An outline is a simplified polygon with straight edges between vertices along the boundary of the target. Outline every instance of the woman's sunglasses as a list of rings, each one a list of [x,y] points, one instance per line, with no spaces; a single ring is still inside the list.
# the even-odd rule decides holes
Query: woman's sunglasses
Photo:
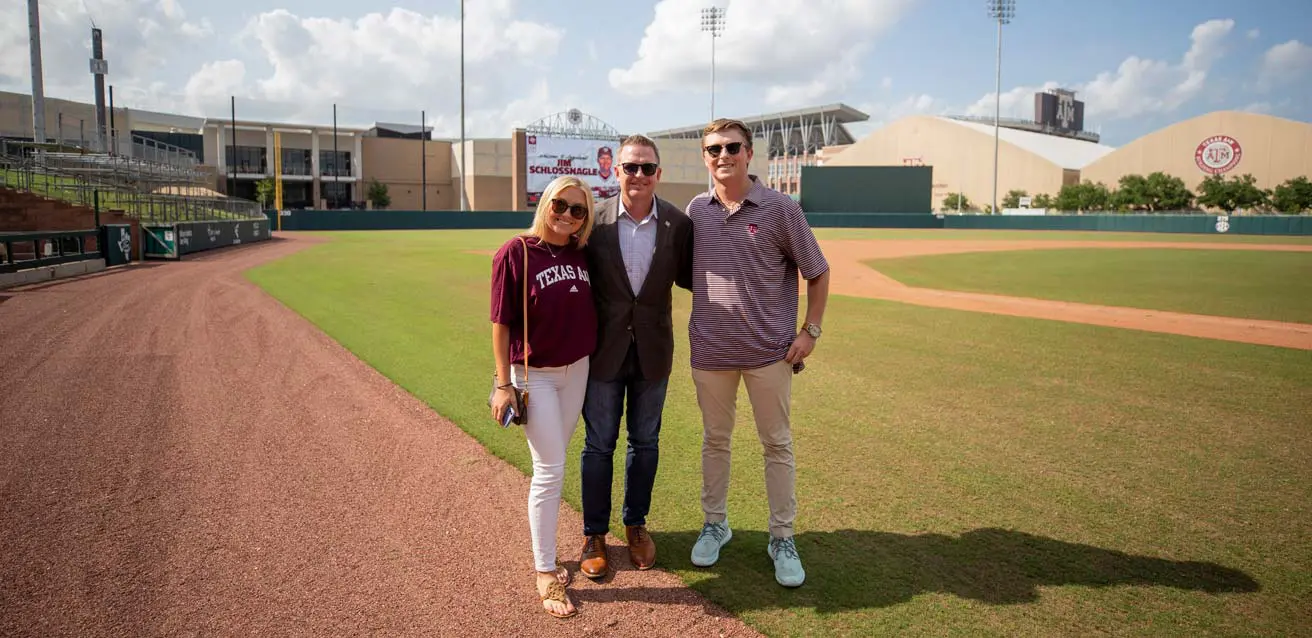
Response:
[[[658,168],[658,164],[654,163],[625,163],[620,166],[624,172],[631,176],[636,175],[640,170],[644,176],[650,176],[654,175]]]
[[[556,198],[551,200],[552,211],[557,214],[564,214],[567,210],[572,218],[576,219],[584,219],[587,214],[587,207],[581,204],[571,204],[561,199]]]
[[[737,155],[740,151],[743,145],[741,142],[735,142],[724,145],[720,145],[718,144],[707,146],[704,150],[713,157],[718,157],[722,150],[727,151],[729,155]]]

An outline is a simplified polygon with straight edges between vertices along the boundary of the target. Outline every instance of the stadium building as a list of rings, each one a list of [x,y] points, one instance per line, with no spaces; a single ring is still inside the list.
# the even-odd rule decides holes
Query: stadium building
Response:
[[[46,98],[47,138],[96,153],[114,149],[119,155],[164,160],[207,175],[206,189],[255,200],[258,182],[275,174],[280,159],[284,208],[367,208],[368,186],[375,181],[387,186],[393,210],[458,210],[461,206],[461,164],[469,181],[463,190],[471,210],[525,210],[535,203],[535,192],[554,174],[575,174],[597,182],[593,192],[600,196],[615,192],[618,142],[624,135],[598,118],[575,110],[553,114],[500,138],[458,140],[434,139],[431,128],[385,123],[351,127],[315,123],[236,120],[194,117],[124,108],[107,109],[108,134],[103,142],[95,136],[95,106],[86,103]],[[1083,104],[1068,90],[1036,93],[1034,119],[1000,121],[998,198],[1013,190],[1055,196],[1063,186],[1092,180],[1114,188],[1122,175],[1161,171],[1181,178],[1193,190],[1205,176],[1253,174],[1260,188],[1271,188],[1292,177],[1312,174],[1312,125],[1258,114],[1219,111],[1174,124],[1116,150],[1083,128]],[[992,118],[917,115],[898,120],[857,141],[845,125],[868,120],[867,115],[842,103],[739,118],[752,128],[756,154],[750,170],[778,190],[797,196],[803,166],[932,166],[932,204],[938,211],[949,194],[962,194],[976,209],[983,209],[992,199],[994,150]],[[647,132],[659,144],[663,173],[658,195],[682,207],[709,186],[699,141],[704,123]],[[31,96],[0,92],[0,138],[32,140]]]
[[[753,131],[753,148],[758,157],[764,155],[768,161],[765,173],[761,175],[770,187],[795,196],[800,193],[801,169],[805,166],[819,165],[823,158],[821,150],[827,147],[839,147],[853,144],[856,140],[845,125],[869,120],[868,115],[847,105],[839,103],[830,105],[738,118]],[[654,139],[700,140],[705,123],[656,131],[647,134]]]
[[[1086,182],[1101,183],[1114,190],[1122,176],[1160,171],[1179,178],[1193,192],[1208,175],[1235,176],[1252,173],[1260,188],[1271,188],[1293,177],[1312,175],[1312,125],[1265,115],[1227,111],[1209,113],[1170,126],[1140,138],[1118,149],[1102,143],[1098,136],[1083,129],[1083,104],[1070,91],[1056,90],[1036,93],[1033,120],[1001,119],[998,126],[997,193],[999,202],[1013,189],[1032,197],[1043,194],[1055,197],[1064,185]],[[917,115],[893,122],[852,145],[821,149],[823,166],[933,166],[933,207],[940,212],[956,212],[942,206],[950,194],[961,194],[974,209],[986,209],[992,201],[994,169],[994,130],[992,118]]]

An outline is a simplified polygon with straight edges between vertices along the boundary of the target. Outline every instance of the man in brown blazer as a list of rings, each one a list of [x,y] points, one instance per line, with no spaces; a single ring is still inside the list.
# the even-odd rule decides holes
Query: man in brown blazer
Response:
[[[590,363],[590,374],[583,412],[587,432],[581,462],[584,541],[579,569],[590,578],[603,578],[608,570],[605,538],[611,517],[613,455],[618,438],[621,415],[627,410],[627,445],[622,516],[631,560],[638,569],[649,569],[655,562],[655,545],[647,531],[646,522],[659,457],[658,442],[674,346],[671,301],[674,284],[691,290],[692,222],[680,208],[654,196],[661,174],[659,152],[653,140],[636,134],[625,139],[620,146],[619,194],[597,205],[595,226],[585,251],[598,315],[598,342]]]

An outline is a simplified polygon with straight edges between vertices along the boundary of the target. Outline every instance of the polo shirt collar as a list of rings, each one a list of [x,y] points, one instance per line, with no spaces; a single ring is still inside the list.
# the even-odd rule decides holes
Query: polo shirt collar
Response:
[[[742,203],[752,202],[756,204],[760,204],[767,187],[761,182],[757,176],[753,174],[749,174],[750,185],[745,195]],[[723,202],[718,199],[718,191],[713,187],[709,190],[709,194],[712,200],[723,205]]]

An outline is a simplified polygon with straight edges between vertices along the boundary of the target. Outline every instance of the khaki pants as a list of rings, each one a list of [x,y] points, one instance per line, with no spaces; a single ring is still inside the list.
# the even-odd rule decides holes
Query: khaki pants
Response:
[[[781,361],[756,369],[714,371],[693,369],[692,374],[703,419],[702,469],[703,473],[702,505],[706,522],[722,522],[727,519],[726,502],[730,476],[731,436],[735,421],[737,392],[740,379],[745,383],[755,418],[759,440],[763,447],[766,486],[770,511],[769,526],[771,535],[777,537],[791,536],[796,512],[795,485],[795,467],[789,419],[792,375],[791,363]]]

